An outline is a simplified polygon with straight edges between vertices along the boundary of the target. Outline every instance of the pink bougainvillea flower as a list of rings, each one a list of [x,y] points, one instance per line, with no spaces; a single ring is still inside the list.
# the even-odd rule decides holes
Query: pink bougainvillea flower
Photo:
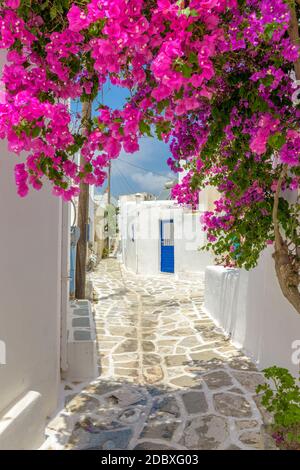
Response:
[[[67,15],[67,16],[69,23],[69,28],[71,31],[78,32],[85,28],[89,25],[89,22],[86,14],[78,6],[74,5],[73,4]]]
[[[0,100],[0,137],[8,140],[9,149],[15,153],[28,152],[25,167],[17,170],[19,191],[24,194],[27,186],[40,187],[42,176],[55,175],[51,181],[56,193],[67,200],[74,195],[82,177],[88,184],[103,184],[109,159],[118,157],[122,149],[131,153],[138,151],[140,137],[153,131],[165,142],[169,142],[171,154],[168,163],[174,172],[182,172],[182,161],[192,171],[173,192],[180,202],[196,203],[198,193],[189,189],[194,174],[218,179],[218,190],[227,194],[216,203],[217,217],[207,216],[207,230],[228,228],[234,219],[230,207],[233,197],[238,208],[248,207],[260,201],[273,186],[269,180],[269,188],[249,180],[241,194],[233,194],[239,187],[228,175],[230,166],[238,173],[245,160],[261,164],[271,153],[271,142],[279,152],[273,164],[274,174],[278,163],[286,163],[293,170],[299,163],[299,111],[288,101],[295,89],[289,72],[298,56],[298,48],[288,38],[290,12],[285,0],[200,0],[191,0],[187,11],[182,2],[158,0],[155,6],[145,0],[89,0],[81,4],[70,2],[67,24],[56,18],[57,28],[49,20],[49,32],[41,2],[36,2],[35,14],[28,18],[24,13],[19,0],[5,0],[0,8],[0,48],[7,49],[7,58],[2,77],[3,84]],[[71,119],[67,102],[89,96],[93,98],[106,82],[128,90],[128,101],[119,111],[101,106],[81,138],[80,114]],[[214,123],[223,125],[218,150],[220,161],[216,164],[213,156],[202,158],[207,152],[207,144],[215,143]],[[75,150],[82,153],[88,165],[82,169],[73,162]],[[222,111],[222,102],[233,98],[233,110]],[[232,152],[244,144],[242,157]],[[298,184],[295,178],[285,187]],[[265,215],[264,208],[260,208],[260,217]]]
[[[114,158],[118,157],[121,150],[121,145],[119,141],[115,139],[110,138],[104,145],[104,150],[108,153],[109,157],[110,158],[114,159]]]
[[[6,6],[12,9],[18,9],[20,5],[20,0],[6,0]]]
[[[15,179],[17,187],[17,190],[20,197],[25,197],[28,193],[29,189],[27,183],[28,178],[28,174],[25,168],[25,164],[24,163],[20,163],[20,164],[15,165]]]

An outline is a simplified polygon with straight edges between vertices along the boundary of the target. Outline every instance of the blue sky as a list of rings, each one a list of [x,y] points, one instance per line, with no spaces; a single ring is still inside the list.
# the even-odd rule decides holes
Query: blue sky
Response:
[[[140,139],[140,150],[133,154],[128,154],[122,150],[120,157],[112,162],[112,182],[111,184],[112,194],[117,197],[122,194],[127,194],[137,192],[149,192],[155,194],[159,194],[162,190],[166,181],[175,177],[168,166],[166,162],[170,154],[169,146],[155,138],[145,138]],[[126,99],[129,95],[128,90],[107,83],[94,104],[94,114],[96,114],[96,109],[99,104],[102,103],[114,109],[120,109],[126,101]],[[106,188],[106,183],[103,188],[98,188],[97,192],[103,192]]]

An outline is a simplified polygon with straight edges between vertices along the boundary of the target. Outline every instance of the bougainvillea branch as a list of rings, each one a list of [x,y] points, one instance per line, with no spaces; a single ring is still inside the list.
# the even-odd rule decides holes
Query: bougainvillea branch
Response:
[[[280,192],[276,217],[281,236],[294,253],[288,257],[295,273],[298,265],[299,229],[299,204],[287,195],[299,188],[299,155],[300,151],[299,106],[294,98],[297,93],[294,66],[298,76],[299,40],[293,35],[297,30],[298,4],[291,0],[53,0],[35,2],[29,0],[1,0],[0,47],[7,51],[7,62],[2,73],[3,91],[0,100],[0,138],[7,139],[10,150],[21,156],[15,171],[18,194],[25,197],[30,187],[39,190],[46,178],[52,183],[54,193],[68,200],[79,193],[79,183],[102,185],[111,159],[117,158],[122,150],[132,154],[139,149],[139,137],[156,133],[157,137],[169,143],[172,157],[167,161],[174,171],[187,170],[182,183],[174,188],[173,195],[182,203],[195,205],[202,189],[208,185],[216,186],[220,194],[213,211],[203,214],[203,224],[208,236],[208,247],[218,255],[227,253],[236,265],[249,269],[255,266],[264,247],[275,242],[273,211],[279,179]],[[69,100],[77,100],[82,103],[94,101],[107,81],[130,90],[130,98],[122,109],[114,110],[101,104],[92,118],[84,121],[69,114]],[[82,157],[80,162],[75,158],[79,151]]]

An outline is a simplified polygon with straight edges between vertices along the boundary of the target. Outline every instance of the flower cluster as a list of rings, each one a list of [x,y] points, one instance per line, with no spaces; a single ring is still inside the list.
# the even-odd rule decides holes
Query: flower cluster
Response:
[[[2,75],[5,92],[0,101],[0,138],[7,139],[10,150],[18,154],[26,152],[26,160],[16,166],[16,180],[20,196],[26,196],[29,186],[39,190],[45,177],[53,184],[54,193],[68,200],[78,193],[81,179],[88,184],[103,185],[110,159],[116,159],[122,150],[132,153],[139,149],[139,137],[156,133],[157,137],[169,143],[172,157],[167,161],[174,171],[181,172],[183,165],[189,172],[174,189],[172,194],[182,203],[196,205],[200,190],[208,185],[214,185],[220,193],[214,212],[204,214],[203,221],[211,245],[217,253],[233,250],[236,262],[252,265],[263,247],[272,240],[271,225],[272,200],[282,165],[290,167],[282,184],[283,189],[297,189],[300,175],[299,170],[300,143],[299,124],[300,110],[291,102],[295,87],[291,70],[300,53],[289,37],[290,7],[286,0],[120,0],[52,1],[50,9],[42,3],[19,0],[1,0],[0,5],[0,47],[8,52]],[[69,101],[93,102],[107,81],[130,90],[130,99],[121,110],[113,110],[101,104],[94,117],[85,115],[80,119],[70,119]],[[282,217],[288,230],[287,207],[281,202]],[[81,165],[76,156],[80,152],[85,162]],[[256,226],[256,239],[250,225]]]

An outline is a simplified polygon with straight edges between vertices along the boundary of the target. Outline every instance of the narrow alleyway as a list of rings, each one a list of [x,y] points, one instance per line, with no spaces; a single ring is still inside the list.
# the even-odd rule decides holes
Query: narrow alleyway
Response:
[[[263,379],[250,361],[231,345],[202,310],[203,296],[203,284],[197,279],[186,281],[176,281],[173,276],[143,277],[126,272],[115,259],[108,259],[101,262],[93,277],[99,300],[95,308],[95,316],[99,354],[99,378],[74,397],[76,384],[66,385],[67,400],[65,408],[49,427],[48,448],[105,449],[260,449],[265,446],[260,431],[262,423],[261,415],[256,405],[255,388]]]

